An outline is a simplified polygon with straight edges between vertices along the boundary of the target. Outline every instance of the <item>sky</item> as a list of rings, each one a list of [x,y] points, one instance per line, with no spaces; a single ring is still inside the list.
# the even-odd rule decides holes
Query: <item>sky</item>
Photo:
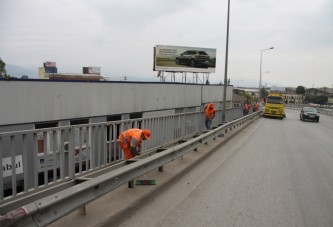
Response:
[[[91,66],[100,66],[102,75],[116,81],[122,80],[125,76],[130,80],[141,79],[158,81],[157,72],[153,71],[154,57],[153,47],[163,45],[208,48],[215,48],[217,56],[215,73],[208,75],[211,83],[223,83],[225,74],[228,0],[93,0],[0,0],[0,58],[8,65],[18,66],[36,72],[29,77],[37,77],[39,68],[46,60],[55,62],[60,73],[82,73],[82,67]],[[230,0],[229,34],[227,76],[235,86],[258,86],[261,68],[263,85],[271,86],[306,87],[333,87],[333,0]],[[194,75],[187,73],[187,81],[191,82]],[[176,73],[176,81],[182,81],[182,75]],[[166,81],[171,81],[171,75],[166,74]]]

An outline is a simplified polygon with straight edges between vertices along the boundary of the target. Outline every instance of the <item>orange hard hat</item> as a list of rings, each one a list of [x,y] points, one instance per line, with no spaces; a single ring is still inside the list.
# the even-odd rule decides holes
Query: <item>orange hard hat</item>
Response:
[[[151,134],[150,130],[144,129],[143,132],[144,135],[147,140],[150,140],[151,138],[151,136],[150,138]]]

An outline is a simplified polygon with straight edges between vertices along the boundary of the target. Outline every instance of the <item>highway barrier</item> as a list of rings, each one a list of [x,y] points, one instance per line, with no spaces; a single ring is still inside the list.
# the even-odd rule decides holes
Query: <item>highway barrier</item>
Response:
[[[28,199],[14,200],[1,206],[2,212],[0,218],[0,222],[1,226],[11,226],[15,223],[15,226],[45,226],[53,222],[75,210],[81,208],[88,203],[94,200],[118,187],[127,183],[131,186],[135,178],[157,168],[162,171],[164,165],[180,157],[219,136],[222,136],[230,130],[248,121],[252,121],[260,115],[260,112],[256,112],[221,125],[216,126],[213,130],[207,131],[201,131],[202,134],[195,133],[189,133],[183,134],[182,138],[192,138],[188,140],[178,140],[178,145],[168,147],[168,143],[155,149],[147,149],[144,155],[140,158],[127,161],[122,160],[112,165],[106,166],[97,170],[68,179],[60,184],[56,192],[50,188],[49,192],[37,197],[32,196]],[[182,122],[186,125],[186,121]]]

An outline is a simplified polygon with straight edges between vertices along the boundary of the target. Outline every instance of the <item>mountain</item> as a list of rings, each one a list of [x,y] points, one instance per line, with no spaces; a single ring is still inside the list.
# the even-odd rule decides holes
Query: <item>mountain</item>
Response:
[[[38,71],[37,67],[36,70],[32,69],[24,68],[19,66],[6,64],[5,68],[7,73],[8,74],[13,77],[21,78],[24,75],[28,76],[29,78],[34,79],[38,78]]]

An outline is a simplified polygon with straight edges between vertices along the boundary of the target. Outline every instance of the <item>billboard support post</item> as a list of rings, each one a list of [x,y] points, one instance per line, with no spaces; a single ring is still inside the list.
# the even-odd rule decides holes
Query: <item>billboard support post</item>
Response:
[[[171,82],[175,82],[175,72],[171,72]]]
[[[185,83],[186,83],[186,72],[182,72],[182,82]]]

